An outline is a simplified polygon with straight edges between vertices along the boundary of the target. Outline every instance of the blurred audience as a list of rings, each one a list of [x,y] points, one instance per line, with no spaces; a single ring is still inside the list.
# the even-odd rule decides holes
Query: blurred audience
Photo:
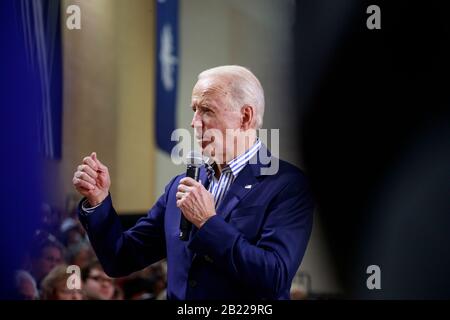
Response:
[[[122,288],[116,283],[115,282],[114,289],[114,293],[112,299],[113,300],[125,300],[124,292]]]
[[[42,228],[52,235],[59,236],[59,232],[61,215],[60,211],[46,203],[42,203],[41,208],[41,218]]]
[[[124,291],[124,295],[125,299],[130,300],[155,300],[154,287],[154,283],[149,279],[144,278],[140,277],[135,277],[126,281],[123,285]]]
[[[61,241],[66,247],[83,242],[88,242],[87,236],[80,222],[74,218],[68,217],[63,220],[60,227],[60,237]]]
[[[38,231],[35,236],[30,252],[29,267],[29,271],[36,281],[38,289],[40,288],[40,284],[43,278],[56,266],[64,263],[64,257],[65,249],[61,243],[52,235],[44,231]]]
[[[83,300],[83,293],[81,289],[69,289],[67,282],[68,279],[71,274],[67,273],[67,265],[64,264],[56,266],[42,281],[41,286],[41,300]]]
[[[59,210],[45,203],[42,206],[41,229],[36,231],[29,252],[25,257],[22,270],[17,270],[15,279],[16,287],[14,299],[21,300],[122,300],[126,299],[135,300],[166,300],[167,269],[165,261],[157,263],[125,277],[113,279],[106,275],[101,265],[96,258],[94,251],[85,232],[77,218],[76,209],[79,199],[70,198],[65,210]],[[81,289],[70,289],[66,283],[71,274],[66,272],[69,265],[75,265],[81,268]]]
[[[16,295],[16,300],[35,300],[39,298],[39,293],[37,287],[36,282],[29,272],[22,270],[18,270],[15,275]]]
[[[100,263],[96,259],[85,266],[81,271],[81,276],[84,288],[85,295],[88,300],[112,300],[114,296],[115,290],[114,279],[110,278],[104,271]]]
[[[71,265],[76,265],[80,267],[80,268],[84,268],[89,262],[95,258],[95,254],[90,244],[87,242],[82,241],[82,242],[72,244],[67,248],[67,252],[66,261]]]

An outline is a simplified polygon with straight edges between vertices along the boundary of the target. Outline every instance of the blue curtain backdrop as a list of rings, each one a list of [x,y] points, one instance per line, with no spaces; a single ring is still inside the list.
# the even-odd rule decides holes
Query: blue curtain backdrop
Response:
[[[157,147],[170,154],[175,142],[171,141],[171,135],[176,126],[176,113],[177,91],[179,55],[178,42],[178,0],[166,0],[164,1],[157,1],[156,14],[157,12],[157,45],[156,64],[157,68],[156,83],[156,114],[155,118],[156,138]]]
[[[3,173],[0,185],[1,204],[0,225],[1,252],[0,257],[0,299],[13,298],[13,288],[14,270],[20,267],[34,232],[40,225],[40,212],[42,180],[41,165],[43,157],[57,158],[61,156],[61,52],[59,22],[59,0],[0,0],[0,98],[0,115],[2,122],[0,126],[0,164]]]
[[[39,73],[39,83],[41,90],[41,113],[38,119],[40,146],[43,153],[47,158],[54,159],[58,159],[61,157],[62,103],[62,79],[60,13],[60,0],[18,0],[17,4],[23,28],[23,34],[28,62],[33,71]]]

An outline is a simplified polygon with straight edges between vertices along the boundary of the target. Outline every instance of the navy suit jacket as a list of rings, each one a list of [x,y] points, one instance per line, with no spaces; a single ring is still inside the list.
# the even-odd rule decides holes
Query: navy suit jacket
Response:
[[[185,242],[179,239],[179,229],[181,212],[176,205],[176,192],[180,180],[185,174],[175,176],[166,187],[165,191],[145,217],[141,218],[132,229],[123,230],[119,219],[113,207],[110,194],[91,214],[84,214],[79,204],[79,217],[88,234],[94,249],[106,273],[112,277],[121,277],[143,268],[162,259],[167,258],[167,298],[187,300],[202,299],[288,299],[291,283],[304,255],[312,228],[313,202],[306,179],[300,170],[286,162],[279,160],[279,171],[274,175],[262,175],[260,169],[271,164],[262,164],[258,154],[256,163],[246,165],[231,186],[217,210],[216,215],[212,217],[199,229],[193,227],[189,241]],[[200,179],[206,187],[207,179],[206,170],[202,167]]]

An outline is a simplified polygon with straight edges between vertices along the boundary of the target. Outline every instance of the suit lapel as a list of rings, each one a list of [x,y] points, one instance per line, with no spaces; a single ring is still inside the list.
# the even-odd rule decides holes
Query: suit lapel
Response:
[[[261,175],[261,168],[269,164],[262,164],[260,160],[260,156],[262,152],[266,152],[266,155],[271,156],[264,144],[255,156],[255,159],[251,159],[238,175],[235,181],[231,184],[230,188],[217,209],[217,213],[222,215],[226,219],[230,215],[231,211],[237,207],[240,203],[255,187],[259,182],[257,178]]]
[[[222,215],[226,219],[234,208],[239,204],[258,182],[253,173],[251,169],[250,165],[246,165],[239,174],[235,181],[231,184],[230,188],[223,199],[218,208],[217,213]]]

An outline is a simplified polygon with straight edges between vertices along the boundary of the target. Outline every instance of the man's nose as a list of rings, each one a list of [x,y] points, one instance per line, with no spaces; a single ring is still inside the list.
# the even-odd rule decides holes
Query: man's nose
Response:
[[[197,114],[194,114],[193,118],[191,122],[191,127],[193,128],[197,128],[197,129],[202,127],[202,122],[200,118]]]

